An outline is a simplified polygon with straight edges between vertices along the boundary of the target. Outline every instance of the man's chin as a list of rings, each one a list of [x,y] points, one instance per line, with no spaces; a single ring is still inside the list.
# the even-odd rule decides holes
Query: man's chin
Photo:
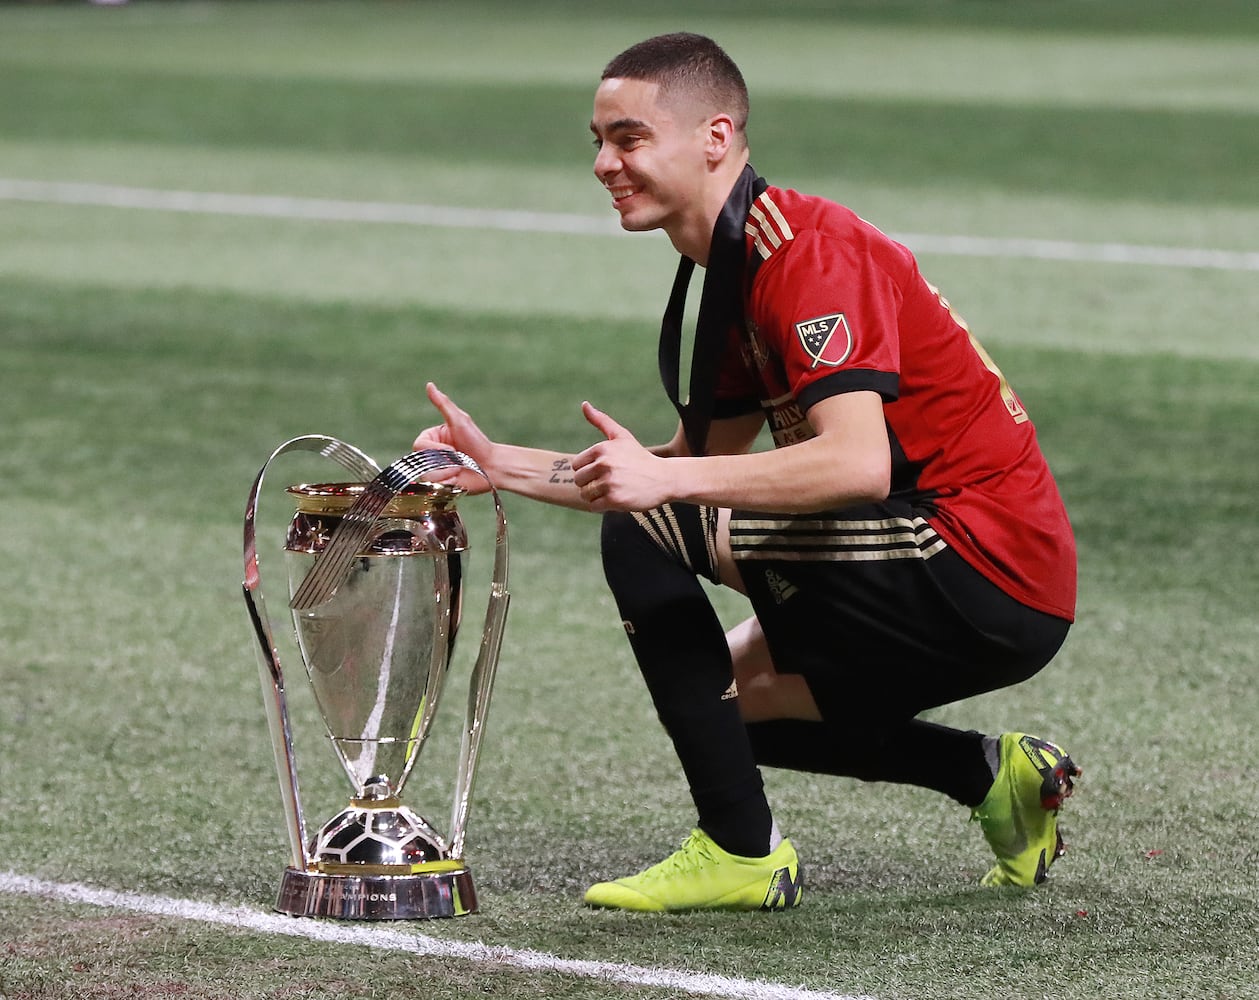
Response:
[[[629,232],[647,232],[660,228],[660,224],[657,220],[629,214],[623,214],[620,218],[620,224],[623,230]]]

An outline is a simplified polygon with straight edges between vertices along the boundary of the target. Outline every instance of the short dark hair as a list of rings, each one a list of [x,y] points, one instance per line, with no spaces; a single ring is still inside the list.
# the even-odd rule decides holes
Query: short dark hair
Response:
[[[745,133],[748,118],[749,102],[746,84],[738,66],[718,44],[705,36],[686,31],[655,36],[633,45],[617,56],[605,67],[601,79],[622,78],[656,83],[663,97],[679,92],[689,92],[715,108],[731,114],[738,133]]]

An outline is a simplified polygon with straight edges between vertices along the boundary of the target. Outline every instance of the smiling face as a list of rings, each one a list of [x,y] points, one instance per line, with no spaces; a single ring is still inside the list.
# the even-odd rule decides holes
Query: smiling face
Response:
[[[693,101],[682,99],[662,101],[657,83],[634,79],[610,78],[603,81],[596,92],[591,127],[597,149],[593,172],[611,196],[625,230],[638,232],[663,229],[677,249],[703,264],[706,260],[713,226],[732,182],[726,178],[733,126],[728,115],[711,115]]]

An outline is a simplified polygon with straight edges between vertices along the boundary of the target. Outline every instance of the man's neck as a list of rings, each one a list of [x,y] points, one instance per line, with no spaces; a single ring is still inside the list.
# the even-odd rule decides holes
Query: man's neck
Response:
[[[671,242],[679,253],[690,258],[702,267],[707,267],[716,222],[749,158],[749,153],[745,150],[738,154],[727,158],[712,173],[705,188],[703,210],[691,226],[681,231],[668,233]]]

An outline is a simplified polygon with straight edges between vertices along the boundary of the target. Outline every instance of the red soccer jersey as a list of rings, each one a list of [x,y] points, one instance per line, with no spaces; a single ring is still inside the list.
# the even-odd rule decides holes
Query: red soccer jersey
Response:
[[[846,208],[826,200],[770,186],[752,205],[747,222],[746,252],[755,271],[746,299],[747,329],[726,354],[717,393],[727,404],[756,397],[766,414],[779,448],[813,436],[804,414],[819,400],[847,391],[874,390],[882,396],[893,456],[892,493],[909,499],[940,537],[978,571],[1022,604],[1073,621],[1076,595],[1076,557],[1073,535],[1060,495],[1037,442],[1034,427],[1016,394],[949,304],[921,275],[912,253]]]

